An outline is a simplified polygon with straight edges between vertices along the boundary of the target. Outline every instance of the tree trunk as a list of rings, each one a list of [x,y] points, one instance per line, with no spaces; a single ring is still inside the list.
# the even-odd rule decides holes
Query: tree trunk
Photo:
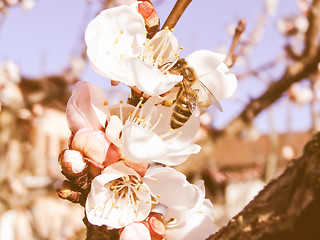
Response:
[[[292,240],[299,239],[306,239],[311,240],[316,239],[320,239],[320,145],[320,133],[318,133],[305,145],[303,155],[298,159],[294,160],[278,178],[273,180],[237,215],[229,221],[228,225],[219,230],[216,234],[212,235],[209,239],[220,240],[257,240],[255,239],[264,240],[270,239],[275,240],[283,240],[288,239]]]

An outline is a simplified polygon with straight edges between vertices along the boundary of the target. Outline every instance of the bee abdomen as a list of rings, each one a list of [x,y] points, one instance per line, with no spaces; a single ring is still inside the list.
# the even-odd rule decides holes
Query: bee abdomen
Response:
[[[181,127],[187,122],[191,115],[192,114],[190,110],[186,104],[179,102],[177,102],[173,110],[171,117],[170,124],[172,129],[175,129]]]

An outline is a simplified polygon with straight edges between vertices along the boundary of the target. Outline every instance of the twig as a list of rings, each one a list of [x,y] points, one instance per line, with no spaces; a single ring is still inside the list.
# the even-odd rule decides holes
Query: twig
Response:
[[[320,60],[320,49],[317,41],[320,27],[320,0],[314,0],[309,17],[310,24],[306,36],[306,47],[301,58],[294,61],[287,68],[283,75],[278,81],[271,85],[264,94],[250,102],[238,117],[237,117],[222,130],[220,131],[212,130],[210,134],[214,140],[221,140],[221,136],[226,136],[231,137],[237,134],[249,124],[251,124],[254,118],[263,110],[279,99],[286,90],[294,83],[298,82],[307,77],[311,74],[317,71],[317,67]],[[220,135],[219,139],[217,135]]]
[[[162,27],[163,30],[166,26],[167,27],[170,29],[174,28],[174,27],[178,21],[185,10],[191,2],[193,0],[177,0],[176,4],[175,5],[167,19]]]
[[[241,19],[238,23],[237,27],[236,27],[232,43],[229,51],[224,61],[224,62],[229,68],[233,65],[235,61],[237,56],[234,53],[236,46],[237,46],[240,39],[241,34],[244,32],[246,23],[246,19]]]

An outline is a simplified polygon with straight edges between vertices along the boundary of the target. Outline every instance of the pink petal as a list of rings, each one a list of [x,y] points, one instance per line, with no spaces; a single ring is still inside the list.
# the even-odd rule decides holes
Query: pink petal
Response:
[[[120,236],[119,240],[151,240],[151,237],[148,229],[144,224],[139,222],[140,223],[132,223],[126,226],[123,230]]]
[[[74,133],[83,128],[89,128],[93,130],[101,130],[105,125],[108,108],[104,103],[106,102],[106,97],[102,89],[95,85],[88,82],[77,82],[71,96],[68,101],[67,105],[66,110],[67,119],[70,130]]]

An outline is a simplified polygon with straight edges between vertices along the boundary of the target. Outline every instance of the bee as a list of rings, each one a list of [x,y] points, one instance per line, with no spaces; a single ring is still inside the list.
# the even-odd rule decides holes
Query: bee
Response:
[[[183,80],[176,85],[179,89],[175,100],[172,101],[172,104],[176,104],[175,105],[171,114],[170,125],[172,129],[176,129],[182,127],[189,119],[192,115],[199,116],[200,114],[199,106],[204,107],[208,107],[213,103],[222,113],[222,108],[220,104],[216,98],[210,90],[200,81],[195,72],[194,69],[189,66],[188,65],[185,59],[181,58],[175,64],[169,71],[170,73],[183,76]],[[208,96],[209,102],[207,101],[199,102],[199,97],[198,95],[200,90],[202,90]],[[192,87],[196,82],[202,89],[192,89]]]

